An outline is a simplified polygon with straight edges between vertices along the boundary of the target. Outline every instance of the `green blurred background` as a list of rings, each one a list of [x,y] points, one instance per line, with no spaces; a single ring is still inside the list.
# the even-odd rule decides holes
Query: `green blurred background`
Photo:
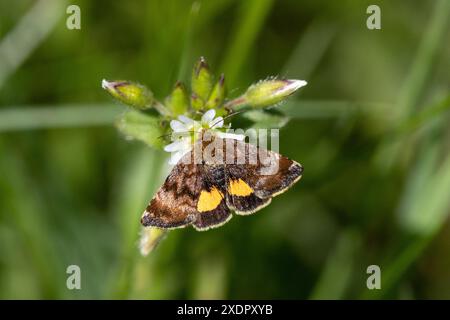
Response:
[[[4,299],[26,298],[80,299],[133,298],[141,299],[202,298],[379,299],[450,298],[450,157],[449,150],[450,64],[450,0],[417,1],[324,1],[275,0],[143,1],[0,1],[0,297]],[[166,155],[139,142],[126,141],[113,126],[114,118],[124,110],[101,89],[101,79],[128,79],[147,84],[159,99],[168,94],[175,80],[188,78],[192,64],[203,54],[216,74],[225,72],[231,97],[243,92],[253,82],[273,75],[308,80],[308,86],[278,109],[291,119],[281,131],[280,152],[304,164],[304,178],[267,208],[249,217],[236,217],[221,228],[199,233],[191,228],[174,231],[145,259],[138,252],[139,218],[146,205],[167,174]],[[66,29],[66,5],[75,3],[81,7],[81,30]],[[66,266],[74,264],[81,266],[81,290],[66,289]],[[366,268],[373,264],[381,266],[382,290],[368,290]],[[368,30],[366,8],[371,4],[380,5],[382,30]]]

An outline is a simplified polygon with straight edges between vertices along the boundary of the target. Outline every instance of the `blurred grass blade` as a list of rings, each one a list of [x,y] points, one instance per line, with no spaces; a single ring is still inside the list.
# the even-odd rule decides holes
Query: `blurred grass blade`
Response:
[[[67,1],[53,0],[40,0],[35,2],[31,8],[26,14],[18,23],[13,30],[2,39],[0,43],[0,89],[11,74],[22,64],[38,45],[47,37],[58,21],[58,20],[65,12],[64,8]]]
[[[0,109],[0,132],[39,129],[49,129],[75,127],[95,126],[106,125],[112,125],[116,117],[123,111],[123,107],[109,104],[96,104],[92,105],[85,104],[81,105],[42,106],[30,107],[32,106],[15,106],[5,109]]]
[[[428,25],[415,57],[409,73],[398,96],[398,106],[394,111],[400,113],[397,115],[399,122],[412,113],[417,106],[420,96],[426,86],[426,82],[429,77],[431,71],[437,54],[442,47],[442,43],[446,42],[446,36],[448,32],[448,25],[450,21],[450,1],[446,0],[438,0],[434,2],[434,8]]]
[[[425,108],[421,112],[405,121],[401,126],[395,129],[397,133],[401,134],[405,134],[410,133],[426,125],[431,122],[436,118],[445,116],[445,113],[450,110],[450,95],[449,95],[437,103]]]
[[[113,207],[116,214],[120,232],[121,239],[120,258],[117,273],[111,279],[114,288],[113,293],[114,298],[119,298],[126,299],[130,293],[133,282],[133,268],[136,259],[139,255],[139,238],[140,218],[153,193],[156,189],[160,179],[159,177],[163,163],[163,158],[161,153],[147,148],[141,148],[134,154],[130,155],[129,160],[119,182],[118,197],[117,201],[113,202]]]
[[[201,2],[195,1],[192,5],[187,19],[183,41],[183,46],[181,52],[180,59],[179,68],[176,81],[186,81],[190,70],[190,66],[192,46],[194,36],[196,33],[197,21],[201,7]]]
[[[250,51],[261,29],[274,1],[272,0],[250,0],[240,2],[241,6],[239,20],[234,29],[234,35],[230,46],[224,55],[225,59],[219,71],[223,71],[226,75],[228,83],[233,87],[240,72],[243,68],[243,65],[247,59]]]
[[[443,148],[440,138],[442,131],[445,127],[449,117],[439,119],[429,130],[427,137],[423,141],[416,164],[413,168],[407,181],[404,193],[400,203],[398,219],[400,224],[406,235],[410,235],[406,247],[400,248],[399,253],[393,260],[388,261],[386,269],[383,273],[383,292],[364,292],[362,298],[377,298],[387,295],[394,286],[398,284],[402,277],[412,265],[420,256],[444,225],[450,213],[450,199],[447,194],[450,189],[450,153],[446,156],[445,160],[438,166],[440,154]]]
[[[32,265],[33,271],[33,275],[39,284],[42,296],[42,298],[51,299],[55,299],[62,296],[61,289],[66,290],[64,277],[65,268],[55,254],[55,249],[52,243],[52,234],[49,228],[50,222],[47,218],[40,187],[32,178],[22,159],[11,149],[5,150],[5,145],[0,143],[0,155],[0,172],[2,177],[0,185],[0,189],[4,197],[2,201],[2,206],[8,214],[3,217],[13,226],[23,242],[22,245],[28,261]]]
[[[447,28],[450,18],[450,1],[446,0],[439,0],[435,2],[434,10],[428,26],[421,41],[408,75],[399,94],[397,103],[395,107],[392,111],[391,126],[396,127],[407,121],[417,107],[420,98],[425,88],[437,53],[441,48],[441,44],[445,42]],[[405,149],[405,145],[411,141],[407,138],[402,139],[389,139],[382,141],[375,153],[373,160],[378,168],[385,172],[394,164],[401,150]]]
[[[427,235],[434,234],[444,222],[450,212],[450,199],[449,195],[450,185],[450,155],[448,155],[446,159],[434,175],[429,176],[427,180],[421,187],[415,200],[414,205],[410,206],[409,211],[402,221],[404,226],[409,230],[420,235]]]
[[[336,27],[327,21],[318,20],[313,22],[302,35],[297,44],[284,68],[282,73],[283,77],[289,78],[304,79],[308,80],[320,62],[323,56],[329,47],[336,32]]]
[[[310,299],[341,299],[345,298],[345,294],[350,282],[354,266],[356,255],[359,249],[360,240],[358,235],[355,232],[348,230],[342,232],[337,241],[335,247],[332,251],[317,282],[315,287],[312,292]]]
[[[293,118],[298,118],[300,119],[338,117],[344,116],[361,111],[370,111],[373,109],[383,105],[382,103],[372,102],[363,102],[332,100],[289,100],[276,109],[287,116]]]
[[[192,294],[191,299],[201,300],[208,299],[225,299],[226,295],[226,277],[227,279],[226,261],[222,255],[218,256],[217,254],[212,256],[206,255],[200,259],[200,260],[193,276],[193,282],[194,286],[192,289]]]
[[[360,296],[361,299],[380,299],[388,295],[396,284],[398,284],[402,277],[423,252],[433,238],[431,237],[427,236],[423,237],[416,237],[412,239],[407,247],[402,249],[394,259],[388,262],[385,268],[382,267],[382,290],[369,290],[365,289]]]
[[[419,230],[426,225],[421,225],[422,216],[433,214],[432,212],[425,212],[417,211],[418,203],[426,202],[430,192],[435,191],[433,185],[431,190],[428,189],[431,178],[435,173],[435,169],[438,162],[440,150],[440,144],[432,141],[427,141],[426,145],[421,148],[416,164],[413,167],[406,182],[405,190],[401,199],[398,215],[398,220],[400,224],[406,231],[416,233],[416,232],[423,233]]]

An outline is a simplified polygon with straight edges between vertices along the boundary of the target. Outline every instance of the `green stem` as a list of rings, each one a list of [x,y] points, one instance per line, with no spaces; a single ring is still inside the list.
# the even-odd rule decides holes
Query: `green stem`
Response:
[[[224,108],[227,109],[232,109],[235,111],[239,110],[246,106],[247,105],[247,101],[245,97],[243,96],[237,98],[227,102],[224,104]]]
[[[156,100],[155,100],[152,105],[162,116],[170,116],[171,114],[171,112],[160,102]]]

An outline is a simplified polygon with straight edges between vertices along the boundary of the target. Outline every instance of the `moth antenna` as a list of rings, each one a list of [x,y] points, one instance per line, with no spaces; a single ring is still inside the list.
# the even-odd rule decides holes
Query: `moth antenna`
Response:
[[[158,139],[162,139],[171,135],[173,134],[166,134],[164,135],[158,136]]]
[[[247,110],[239,110],[241,111],[236,111],[227,115],[228,116],[223,117],[223,119],[215,122],[210,128],[211,129],[213,129],[216,125],[222,121],[224,121],[224,120],[241,113],[245,112]]]
[[[168,134],[162,135],[157,138],[160,139],[174,135],[172,134],[174,133],[170,133]],[[192,134],[196,132],[194,131],[188,131],[184,132],[178,132],[181,134],[187,134],[191,133]]]
[[[212,126],[210,126],[210,129],[212,129],[219,123],[231,117],[245,112],[249,110],[240,110],[231,113],[222,118],[222,120],[217,120],[219,121],[214,122]],[[158,139],[162,139],[166,137],[172,136],[173,133],[169,133],[169,134],[162,135],[158,137]],[[194,132],[196,131],[189,131],[185,132],[180,132],[180,134],[196,133]]]

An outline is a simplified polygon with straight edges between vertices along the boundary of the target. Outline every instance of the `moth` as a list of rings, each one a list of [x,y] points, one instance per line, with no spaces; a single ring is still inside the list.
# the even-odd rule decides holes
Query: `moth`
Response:
[[[193,149],[184,155],[174,167],[143,213],[141,220],[141,225],[169,229],[179,228],[191,225],[197,230],[202,231],[221,226],[232,218],[232,212],[238,215],[249,215],[269,205],[273,197],[282,193],[288,189],[302,177],[303,167],[298,163],[273,151],[267,150],[246,142],[233,139],[222,138],[208,131],[204,131],[194,145]]]

